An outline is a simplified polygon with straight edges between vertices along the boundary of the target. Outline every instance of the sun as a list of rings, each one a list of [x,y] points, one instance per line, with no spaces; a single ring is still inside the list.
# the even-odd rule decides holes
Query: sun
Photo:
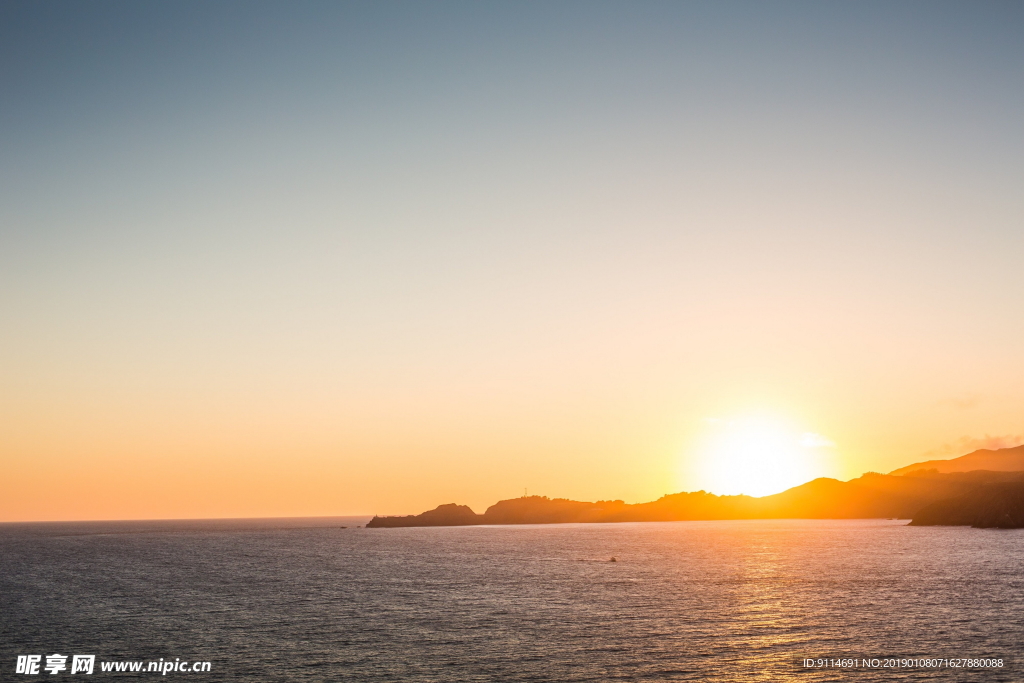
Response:
[[[828,474],[831,469],[829,461],[834,444],[824,436],[811,432],[801,432],[791,428],[782,421],[760,418],[708,419],[705,436],[689,454],[686,469],[687,488],[694,490],[700,489],[721,495],[747,494],[753,496],[771,495]]]

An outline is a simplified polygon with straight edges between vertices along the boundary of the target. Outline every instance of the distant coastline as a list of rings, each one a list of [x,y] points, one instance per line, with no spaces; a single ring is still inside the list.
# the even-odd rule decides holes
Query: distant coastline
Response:
[[[744,495],[720,496],[702,491],[670,494],[649,503],[628,504],[621,500],[589,502],[534,496],[501,500],[479,515],[467,506],[450,503],[417,515],[374,517],[366,528],[569,523],[596,523],[786,518],[839,519],[872,518],[911,519],[913,525],[951,524],[1005,528],[1024,528],[1024,446],[996,451],[985,450],[944,461],[930,461],[905,467],[888,474],[869,473],[846,482],[828,478],[817,479],[777,494],[757,498]],[[983,463],[988,469],[974,468]]]

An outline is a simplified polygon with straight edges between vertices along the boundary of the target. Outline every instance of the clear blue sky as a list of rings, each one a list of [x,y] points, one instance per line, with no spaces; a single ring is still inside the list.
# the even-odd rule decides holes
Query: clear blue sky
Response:
[[[1006,2],[492,3],[4,2],[0,6],[0,438],[13,457],[11,490],[49,476],[58,492],[74,490],[76,472],[213,476],[210,492],[179,506],[170,491],[108,507],[61,508],[63,517],[406,512],[449,499],[479,504],[522,490],[579,497],[644,499],[696,483],[685,474],[707,420],[764,412],[835,442],[842,474],[894,469],[920,455],[1024,434],[1024,322],[1024,125],[1024,4]],[[288,475],[293,497],[259,510],[241,505]],[[40,518],[54,501],[12,497],[3,518]],[[252,480],[229,481],[241,461]]]

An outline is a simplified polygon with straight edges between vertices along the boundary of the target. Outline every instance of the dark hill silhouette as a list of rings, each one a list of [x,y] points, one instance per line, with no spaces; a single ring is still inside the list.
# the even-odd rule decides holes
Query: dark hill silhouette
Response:
[[[414,527],[437,526],[458,526],[482,524],[478,516],[469,506],[453,504],[446,504],[418,515],[383,517],[375,516],[367,526],[372,527]]]
[[[981,449],[960,457],[944,460],[931,460],[910,465],[890,472],[891,475],[905,475],[920,471],[934,470],[940,473],[966,472],[980,470],[1010,472],[1017,472],[1024,471],[1024,445],[1015,447],[995,450]]]
[[[964,495],[930,504],[915,514],[910,524],[917,526],[946,525],[951,526],[970,526],[980,528],[1024,528],[1024,482],[994,484],[980,487]]]
[[[449,504],[421,514],[401,517],[374,517],[367,527],[455,526],[489,524],[526,524],[791,518],[840,519],[865,518],[911,518],[928,505],[966,495],[983,485],[1001,482],[1024,482],[1024,472],[978,472],[940,474],[936,472],[917,473],[913,476],[897,476],[869,473],[847,482],[826,478],[817,479],[778,494],[757,498],[743,495],[720,496],[702,491],[667,495],[649,503],[627,504],[620,500],[587,502],[532,496],[500,501],[479,515],[466,506]]]

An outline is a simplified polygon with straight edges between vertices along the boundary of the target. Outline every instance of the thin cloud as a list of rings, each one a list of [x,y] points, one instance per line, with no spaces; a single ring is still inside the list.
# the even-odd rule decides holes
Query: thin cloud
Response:
[[[982,449],[995,450],[1003,448],[1010,448],[1024,444],[1024,435],[1015,435],[993,436],[987,434],[981,438],[965,436],[953,442],[945,444],[924,454],[927,458],[933,458],[964,455],[971,452]]]
[[[822,435],[811,432],[804,432],[800,438],[800,445],[809,448],[833,448],[837,445],[833,441]]]

